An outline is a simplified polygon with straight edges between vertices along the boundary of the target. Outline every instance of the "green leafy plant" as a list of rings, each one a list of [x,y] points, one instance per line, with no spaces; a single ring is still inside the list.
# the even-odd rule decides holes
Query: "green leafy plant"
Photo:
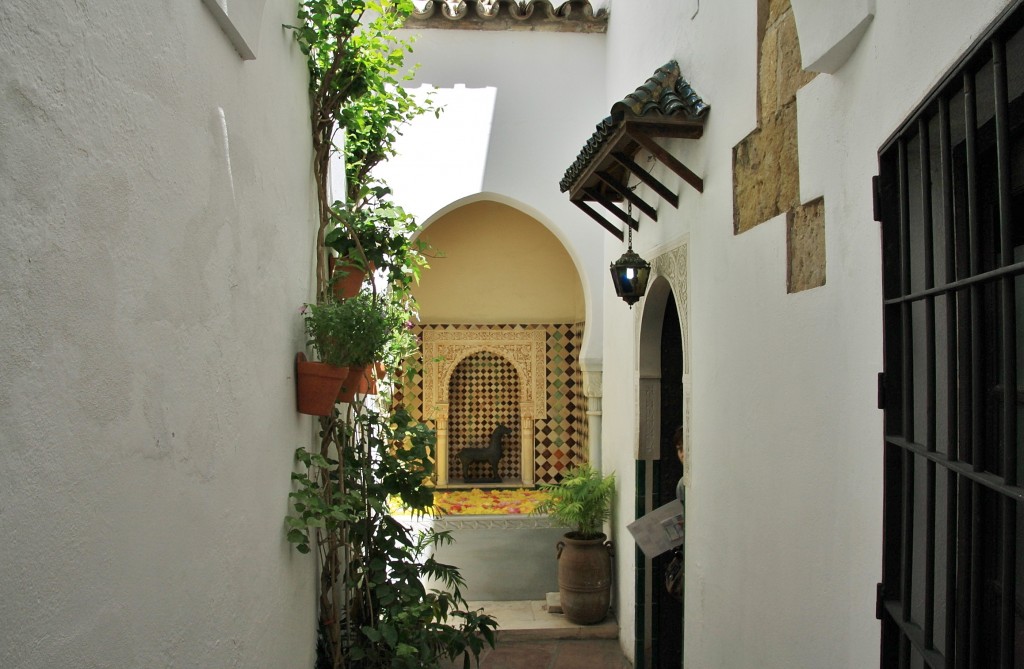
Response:
[[[338,301],[332,300],[318,304],[308,304],[304,306],[304,319],[309,342],[321,362],[340,367],[366,365],[382,359],[397,331],[406,321],[406,315],[399,307],[388,300],[386,295],[376,295],[365,289],[353,297]]]
[[[426,254],[429,250],[426,244],[411,237],[417,228],[414,217],[399,206],[390,201],[391,189],[379,184],[365,189],[366,193],[347,203],[336,201],[331,206],[332,217],[338,223],[325,234],[324,245],[336,252],[338,257],[365,269],[371,262],[377,270],[382,270],[392,283],[402,287],[419,280],[422,269],[427,266]]]
[[[311,129],[319,214],[317,237],[317,294],[325,299],[330,278],[326,270],[327,236],[331,235],[332,244],[341,244],[342,237],[350,240],[364,268],[369,261],[359,234],[366,234],[370,222],[393,217],[403,225],[371,226],[392,236],[384,245],[367,243],[371,247],[389,247],[397,236],[408,237],[403,227],[410,221],[389,202],[386,186],[372,179],[371,169],[394,153],[401,126],[426,111],[439,112],[428,99],[422,104],[400,84],[412,74],[403,74],[406,53],[411,50],[411,41],[398,38],[394,33],[412,12],[412,0],[302,0],[299,5],[298,24],[290,27],[307,61],[310,77]],[[403,253],[392,249],[388,262],[398,271],[390,278],[408,283],[406,269],[415,274],[425,261],[415,245],[410,244]],[[341,153],[345,169],[345,202],[331,201],[329,194],[329,167],[332,154]]]
[[[321,565],[320,600],[320,647],[325,666],[338,667],[418,669],[437,666],[441,658],[455,659],[463,655],[466,668],[486,643],[494,645],[495,620],[479,611],[470,610],[462,594],[463,580],[456,567],[435,561],[429,550],[452,541],[450,534],[430,530],[417,534],[390,515],[388,500],[394,494],[406,506],[423,514],[433,503],[433,492],[423,483],[431,471],[430,453],[436,442],[433,431],[415,420],[400,406],[388,413],[364,409],[343,423],[333,419],[322,434],[319,453],[298,449],[295,456],[303,468],[291,476],[297,487],[290,495],[293,512],[288,518],[288,538],[301,553],[317,552]],[[445,590],[428,592],[422,582],[428,577],[444,584]]]
[[[317,669],[385,669],[436,667],[441,659],[463,657],[466,669],[487,643],[494,646],[495,619],[468,608],[460,589],[465,585],[456,567],[439,563],[428,554],[433,547],[452,541],[448,533],[416,534],[389,514],[388,498],[398,495],[406,506],[422,511],[432,504],[432,493],[426,482],[432,474],[434,433],[399,407],[391,407],[387,394],[378,404],[347,403],[345,416],[336,409],[320,420],[319,446],[295,451],[300,470],[294,473],[287,536],[299,552],[317,555],[319,571]],[[410,287],[426,264],[423,245],[411,241],[416,221],[391,200],[391,190],[371,176],[373,167],[392,155],[402,125],[432,108],[429,99],[422,104],[399,84],[410,43],[393,35],[412,11],[412,0],[300,0],[297,25],[290,26],[308,63],[314,176],[317,188],[316,281],[317,304],[306,306],[306,328],[313,348],[321,360],[344,367],[383,359],[394,371],[419,349],[409,326],[415,307]],[[336,253],[365,269],[372,260],[385,287],[371,281],[369,290],[341,302],[333,301],[327,255]],[[332,155],[343,157],[345,187],[344,200],[330,201],[329,176]],[[428,592],[422,583],[429,576],[446,589]]]
[[[534,509],[534,514],[546,514],[561,525],[575,528],[575,539],[590,539],[602,536],[602,525],[611,515],[611,505],[615,492],[615,474],[604,476],[587,463],[567,471],[560,483],[539,485],[549,496]]]

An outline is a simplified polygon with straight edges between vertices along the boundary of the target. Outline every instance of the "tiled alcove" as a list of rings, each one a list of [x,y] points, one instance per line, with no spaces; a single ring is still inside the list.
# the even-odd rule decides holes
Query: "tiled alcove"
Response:
[[[415,417],[433,424],[443,445],[443,462],[438,462],[438,481],[441,486],[462,483],[461,466],[453,459],[457,448],[486,445],[497,419],[518,420],[515,425],[506,423],[515,433],[505,438],[505,449],[498,469],[505,483],[526,485],[558,481],[565,467],[586,461],[586,415],[578,359],[583,324],[530,324],[464,325],[430,324],[416,328],[423,344],[424,366],[416,370],[403,398]],[[459,403],[475,397],[472,412],[482,416],[471,429],[467,420],[459,416]],[[513,411],[490,402],[511,401],[520,408],[518,419]],[[518,402],[508,399],[518,383]],[[521,462],[508,458],[513,450]],[[487,369],[506,371],[490,374]],[[524,387],[525,377],[530,387]],[[438,385],[448,383],[443,390]]]
[[[503,438],[503,450],[497,474],[505,483],[522,482],[522,451],[514,446],[521,443],[519,402],[520,394],[519,376],[514,365],[502,356],[487,350],[482,350],[467,356],[453,369],[449,382],[448,447],[448,471],[450,480],[458,480],[467,475],[473,478],[491,477],[490,464],[473,463],[468,466],[468,472],[463,472],[457,455],[464,449],[489,445],[491,433],[499,423],[511,428],[512,433]]]

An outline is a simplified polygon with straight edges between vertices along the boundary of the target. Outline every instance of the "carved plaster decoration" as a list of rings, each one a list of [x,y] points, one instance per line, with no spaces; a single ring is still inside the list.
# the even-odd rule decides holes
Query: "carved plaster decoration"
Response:
[[[581,370],[583,388],[585,396],[589,398],[600,398],[602,395],[602,370]]]
[[[683,345],[683,425],[684,431],[683,440],[685,457],[684,472],[684,479],[688,485],[690,480],[691,454],[691,387],[689,379],[690,363],[690,339],[688,297],[688,244],[684,243],[654,258],[651,262],[652,281],[659,276],[664,277],[669,283],[679,316]],[[636,315],[636,337],[639,342],[640,316]],[[639,449],[643,449],[643,442],[638,438]]]
[[[658,256],[652,262],[652,276],[664,276],[668,281],[672,290],[681,322],[684,342],[688,342],[689,338],[688,323],[688,283],[687,279],[688,245],[683,244]],[[684,368],[687,374],[689,370],[688,347],[684,347]]]
[[[458,364],[469,355],[486,350],[509,361],[515,369],[519,378],[520,400],[521,468],[523,485],[531,485],[534,480],[534,428],[536,419],[547,418],[546,332],[542,329],[528,330],[506,330],[481,328],[471,330],[425,330],[423,334],[423,411],[426,418],[434,421],[437,428],[437,450],[436,457],[438,486],[446,485],[448,481],[448,443],[449,387],[452,374]]]
[[[595,10],[590,0],[426,0],[416,4],[406,27],[421,28],[487,30],[521,30],[562,32],[605,33],[607,28],[608,12],[606,8]],[[471,5],[474,11],[468,11]]]

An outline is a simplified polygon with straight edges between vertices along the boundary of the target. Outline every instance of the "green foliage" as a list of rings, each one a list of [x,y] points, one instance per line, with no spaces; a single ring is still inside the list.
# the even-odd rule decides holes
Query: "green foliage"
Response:
[[[602,534],[603,523],[611,516],[611,505],[615,492],[615,480],[614,473],[604,477],[587,463],[568,471],[559,484],[543,484],[539,487],[548,493],[548,497],[535,508],[533,514],[546,514],[561,525],[576,528],[576,532],[582,539],[595,538]]]
[[[317,273],[318,295],[325,297],[328,285],[325,255],[328,244],[337,248],[348,240],[364,268],[370,259],[404,290],[426,263],[420,247],[407,241],[415,225],[409,216],[389,200],[387,187],[371,178],[371,169],[392,155],[402,125],[426,111],[438,112],[428,99],[422,104],[400,84],[411,75],[404,74],[406,54],[411,50],[411,41],[399,39],[394,33],[412,12],[412,0],[302,0],[299,6],[298,25],[290,26],[306,58],[310,74],[311,128],[318,195]],[[330,201],[328,194],[330,155],[339,151],[344,158],[346,191],[344,203]],[[369,255],[381,256],[381,263]]]
[[[438,562],[428,552],[451,541],[449,533],[428,531],[416,534],[389,514],[388,497],[396,494],[406,506],[423,513],[433,502],[433,491],[423,483],[431,472],[430,452],[437,442],[433,431],[412,419],[408,411],[398,408],[386,414],[364,408],[344,422],[327,419],[319,453],[298,449],[295,454],[303,469],[291,475],[297,488],[290,495],[293,512],[287,519],[289,539],[300,553],[318,552],[322,569],[320,601],[321,652],[330,656],[326,666],[364,669],[436,667],[442,658],[478,658],[485,642],[494,645],[495,619],[469,608],[461,592],[464,582],[456,567]],[[427,576],[443,583],[445,591],[427,591],[422,582]]]
[[[423,245],[410,241],[416,221],[391,200],[391,190],[371,176],[372,168],[392,155],[402,125],[432,108],[429,100],[421,104],[400,85],[410,43],[393,35],[412,11],[412,0],[300,0],[297,25],[289,26],[307,59],[310,78],[311,132],[319,214],[316,242],[317,304],[305,306],[305,321],[311,344],[321,360],[343,367],[382,359],[393,372],[419,349],[410,329],[414,306],[410,287],[426,264]],[[320,449],[295,451],[301,470],[294,473],[287,537],[300,553],[316,553],[320,565],[318,667],[358,669],[436,667],[441,658],[478,657],[486,641],[493,646],[496,621],[478,611],[470,611],[462,595],[463,582],[456,567],[435,562],[428,551],[452,538],[443,532],[416,535],[388,514],[388,497],[398,495],[406,506],[423,511],[432,504],[432,493],[425,483],[431,475],[434,433],[400,408],[384,413],[368,405],[350,404],[344,417],[337,412],[320,420]],[[365,269],[372,260],[387,285],[337,303],[332,300],[326,254],[337,253]],[[346,188],[343,201],[330,201],[328,183],[332,155],[343,156]],[[446,590],[427,592],[422,583],[427,576],[443,584]]]
[[[320,361],[339,367],[360,366],[382,360],[395,334],[406,323],[408,316],[399,306],[389,301],[387,294],[376,295],[369,291],[363,291],[352,297],[338,301],[332,300],[319,304],[308,304],[304,306],[304,320],[309,341]]]
[[[397,285],[400,290],[419,280],[421,271],[427,264],[425,253],[427,249],[423,242],[411,240],[417,226],[414,217],[399,206],[390,201],[391,189],[379,184],[367,188],[349,203],[335,201],[331,207],[331,213],[336,226],[327,231],[324,241],[325,245],[335,251],[339,258],[344,258],[358,266],[366,267],[367,262],[372,262],[376,269],[385,273],[392,285]]]

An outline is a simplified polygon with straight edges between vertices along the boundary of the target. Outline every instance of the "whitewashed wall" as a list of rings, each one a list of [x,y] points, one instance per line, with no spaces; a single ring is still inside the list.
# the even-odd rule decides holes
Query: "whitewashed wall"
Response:
[[[432,30],[404,31],[418,36],[411,59],[420,65],[411,86],[422,93],[436,88],[433,99],[445,107],[439,119],[431,115],[418,118],[405,132],[398,144],[399,157],[378,171],[394,188],[396,200],[426,226],[454,207],[479,199],[492,199],[520,209],[548,227],[566,247],[579,272],[587,305],[587,323],[600,324],[603,311],[600,297],[608,264],[602,264],[602,229],[571,204],[557,185],[598,123],[608,113],[604,85],[604,36],[531,32]],[[601,364],[601,327],[586,328],[582,357],[584,364]]]
[[[673,151],[707,180],[703,196],[683,187],[681,209],[657,224],[643,226],[636,250],[650,258],[682,241],[689,241],[689,356],[693,403],[687,519],[685,667],[877,667],[879,626],[874,617],[874,592],[881,565],[881,414],[876,408],[876,375],[881,369],[881,302],[878,224],[872,221],[870,179],[877,172],[876,149],[1006,3],[1002,0],[971,2],[878,0],[875,15],[856,50],[833,75],[823,74],[798,94],[802,199],[825,195],[827,285],[795,295],[786,295],[785,225],[782,216],[738,237],[732,234],[731,149],[755,126],[755,2],[706,2],[684,2],[655,0],[639,3],[613,3],[608,48],[610,98],[628,92],[668,58],[677,58],[685,75],[712,108],[704,138],[695,144],[677,141]],[[606,289],[604,447],[606,469],[631,472],[634,401],[611,401],[610,388],[632,389],[635,383],[636,325]],[[633,585],[623,578],[618,591],[623,647],[631,653]],[[620,526],[633,514],[632,477],[623,476],[618,509],[620,546],[626,542]],[[632,551],[620,550],[620,575],[632,567]],[[622,252],[619,244],[607,243],[605,262]],[[813,20],[799,29],[814,31]]]
[[[0,398],[0,666],[13,669],[65,667],[311,667],[315,639],[313,562],[289,549],[283,533],[293,449],[311,439],[311,420],[295,414],[292,357],[304,344],[297,309],[310,295],[313,225],[306,72],[303,58],[282,25],[294,21],[295,5],[287,0],[249,3],[258,58],[243,62],[203,3],[101,0],[81,3],[5,0],[0,6]]]

